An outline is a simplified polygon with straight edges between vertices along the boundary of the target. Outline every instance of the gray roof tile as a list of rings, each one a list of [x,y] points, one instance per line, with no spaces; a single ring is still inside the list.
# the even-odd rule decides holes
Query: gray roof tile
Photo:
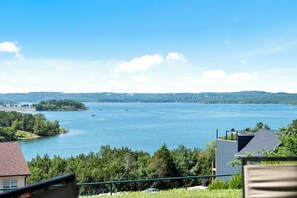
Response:
[[[257,156],[259,156],[263,155],[263,151],[267,151],[275,149],[280,143],[280,141],[277,137],[277,133],[280,131],[270,130],[262,129],[258,131],[250,142],[242,149],[236,154],[234,155],[239,156],[243,156],[247,154],[247,153],[251,153]]]

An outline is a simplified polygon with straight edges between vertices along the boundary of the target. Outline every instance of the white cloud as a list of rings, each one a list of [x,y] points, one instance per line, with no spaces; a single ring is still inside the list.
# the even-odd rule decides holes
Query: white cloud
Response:
[[[176,62],[187,62],[187,61],[183,55],[179,53],[175,52],[169,52],[167,56],[166,55],[166,59],[169,63]]]
[[[236,83],[247,83],[254,80],[254,76],[250,73],[246,72],[242,73],[235,73],[228,75],[227,76],[225,80],[227,81],[225,82],[231,84]]]
[[[137,83],[144,83],[148,81],[148,78],[146,76],[140,75],[139,76],[135,76],[133,77],[133,81]]]
[[[292,93],[297,92],[297,83],[296,79],[297,67],[293,68],[280,67],[277,69],[257,70],[253,69],[247,72],[237,72],[239,71],[228,72],[223,69],[213,70],[203,70],[200,68],[194,68],[186,63],[184,67],[173,67],[165,62],[162,66],[156,70],[152,70],[144,74],[126,73],[115,72],[114,68],[118,66],[121,61],[97,61],[50,59],[27,59],[23,61],[13,59],[8,61],[0,60],[0,93],[43,91],[80,92],[112,92],[127,93],[141,92],[145,93],[178,92],[221,92],[251,90],[259,90],[275,92],[288,92]]]
[[[119,85],[119,82],[118,82],[114,80],[109,80],[107,84],[109,87],[115,87]]]
[[[254,76],[251,74],[246,72],[238,73],[227,74],[225,71],[221,70],[211,70],[204,72],[202,75],[202,81],[207,82],[217,82],[226,84],[239,83],[245,83],[254,80]]]
[[[116,67],[115,71],[120,72],[132,72],[145,71],[149,69],[155,65],[162,63],[164,60],[162,56],[158,54],[154,54],[156,55],[143,55],[145,56],[135,58],[130,61],[124,62],[117,67]]]
[[[0,92],[3,93],[37,91],[51,91],[74,92],[93,92],[113,90],[108,85],[109,80],[112,79],[109,74],[113,72],[114,62],[113,64],[107,61],[94,61],[72,60],[38,59],[27,59],[23,61],[12,60],[8,61],[0,61],[0,66],[1,70],[0,75]],[[116,83],[109,83],[115,87]]]
[[[22,53],[21,55],[20,48],[16,46],[16,43],[12,42],[1,42],[0,45],[0,52],[12,53],[15,54],[15,57],[21,60],[23,60],[24,57]]]
[[[202,75],[202,80],[206,81],[211,80],[222,79],[226,77],[226,73],[222,70],[208,70],[210,71],[205,71]]]

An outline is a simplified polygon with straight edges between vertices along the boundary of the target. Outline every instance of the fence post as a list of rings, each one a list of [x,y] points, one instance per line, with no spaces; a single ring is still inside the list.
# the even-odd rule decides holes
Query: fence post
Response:
[[[112,183],[110,183],[110,194],[112,197]]]
[[[185,179],[185,189],[187,189],[187,179]]]

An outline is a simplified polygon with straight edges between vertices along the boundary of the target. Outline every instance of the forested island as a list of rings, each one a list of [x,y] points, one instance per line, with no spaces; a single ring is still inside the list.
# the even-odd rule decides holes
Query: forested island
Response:
[[[29,114],[21,113],[13,111],[10,112],[0,111],[0,142],[9,141],[14,141],[21,138],[33,138],[47,136],[51,136],[67,132],[65,129],[61,128],[58,121],[48,121],[43,114]]]
[[[72,93],[50,92],[38,92],[22,93],[0,94],[0,100],[14,101],[19,102],[31,102],[35,103],[39,101],[52,99],[59,100],[67,98],[68,99],[83,102],[136,102],[149,103],[153,102],[160,103],[164,102],[171,103],[193,103],[216,104],[293,104],[297,105],[297,94],[285,93],[274,93],[259,91],[244,91],[240,92],[233,92],[213,93],[209,92],[201,93],[111,93],[107,92],[99,93]]]
[[[71,100],[66,99],[58,100],[53,99],[53,100],[42,101],[37,104],[32,105],[35,107],[36,111],[78,111],[87,110],[87,107],[82,103],[77,101]]]

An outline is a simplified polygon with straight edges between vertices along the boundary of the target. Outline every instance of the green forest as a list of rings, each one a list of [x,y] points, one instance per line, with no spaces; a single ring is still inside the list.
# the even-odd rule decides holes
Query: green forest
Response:
[[[28,114],[16,112],[14,111],[10,112],[0,111],[0,142],[7,141],[14,141],[20,138],[28,138],[36,136],[51,136],[62,133],[66,133],[66,130],[62,128],[61,129],[58,121],[48,121],[43,114]]]
[[[56,156],[50,159],[48,155],[38,156],[30,161],[28,164],[31,171],[32,175],[28,177],[28,182],[33,183],[68,173],[75,173],[76,177],[77,183],[101,181],[122,180],[129,180],[151,178],[157,178],[178,176],[191,175],[204,175],[211,174],[211,161],[213,161],[215,156],[215,146],[214,141],[207,145],[206,150],[201,150],[197,148],[189,149],[182,145],[180,145],[177,149],[169,150],[165,144],[160,148],[151,156],[149,153],[141,151],[133,151],[128,148],[111,148],[109,145],[105,146],[101,146],[100,150],[96,153],[91,152],[88,154],[81,154],[75,157],[63,158]],[[178,181],[176,182],[168,181],[166,182],[142,183],[121,184],[117,189],[122,191],[127,190],[139,190],[152,186],[162,189],[166,189],[174,187],[181,187],[185,183]],[[190,186],[198,183],[197,180],[188,181]]]
[[[76,111],[87,110],[87,108],[83,103],[72,100],[64,99],[60,100],[52,100],[42,101],[37,104],[33,105],[36,109],[36,111]]]

